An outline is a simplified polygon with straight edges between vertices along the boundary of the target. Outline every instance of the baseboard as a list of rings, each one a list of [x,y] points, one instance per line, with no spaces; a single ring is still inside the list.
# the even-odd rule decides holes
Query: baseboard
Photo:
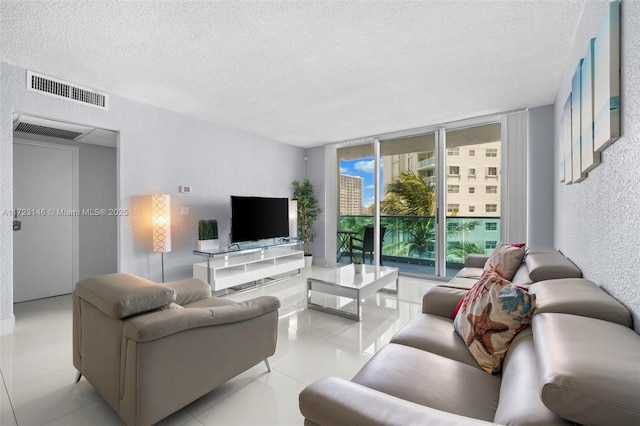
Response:
[[[3,335],[13,334],[15,330],[15,316],[11,313],[11,317],[4,319],[0,320],[0,336]]]

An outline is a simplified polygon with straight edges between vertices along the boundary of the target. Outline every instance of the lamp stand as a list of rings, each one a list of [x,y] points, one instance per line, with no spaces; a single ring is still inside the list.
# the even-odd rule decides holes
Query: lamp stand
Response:
[[[164,272],[164,252],[161,252],[161,257],[162,275],[162,283],[166,282],[165,281]]]

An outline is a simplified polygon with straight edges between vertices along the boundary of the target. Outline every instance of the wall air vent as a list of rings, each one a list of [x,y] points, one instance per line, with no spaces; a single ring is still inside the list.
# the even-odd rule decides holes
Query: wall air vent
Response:
[[[33,91],[69,100],[75,102],[96,107],[102,109],[108,110],[108,95],[103,93],[98,92],[70,83],[39,74],[31,71],[27,71],[27,90]]]
[[[47,136],[71,140],[73,140],[84,133],[76,132],[39,125],[20,122],[14,129],[17,132]]]

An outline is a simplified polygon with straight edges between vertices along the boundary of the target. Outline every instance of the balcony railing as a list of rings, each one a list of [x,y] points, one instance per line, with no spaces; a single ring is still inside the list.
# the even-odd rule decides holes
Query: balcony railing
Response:
[[[435,157],[431,157],[424,160],[417,162],[415,166],[415,170],[418,171],[426,169],[434,168],[436,164],[436,159]]]
[[[403,271],[433,275],[436,256],[436,237],[435,217],[429,216],[381,216],[381,226],[386,228],[385,238],[382,244],[382,260],[385,265],[392,264],[399,267]],[[500,240],[500,217],[446,217],[446,251],[447,275],[453,275],[458,270],[462,268],[466,255],[471,253],[490,254]],[[345,215],[340,217],[338,229],[359,232],[361,237],[365,226],[374,224],[374,216],[365,216]],[[348,247],[341,247],[338,252],[339,261],[344,259],[344,255],[349,256]]]

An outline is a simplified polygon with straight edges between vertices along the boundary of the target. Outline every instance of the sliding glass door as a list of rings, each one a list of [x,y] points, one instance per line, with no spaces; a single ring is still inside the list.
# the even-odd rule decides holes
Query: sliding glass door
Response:
[[[476,253],[482,254],[491,253],[500,240],[501,184],[501,126],[497,123],[446,131],[445,179],[446,227],[444,233],[446,240],[446,276],[454,276],[461,267],[467,254]]]
[[[436,241],[437,228],[436,224],[437,160],[436,133],[429,133],[402,138],[380,141],[381,174],[380,179],[383,195],[380,202],[380,223],[386,230],[382,258],[390,265],[399,267],[402,272],[429,275],[436,275],[437,246]]]
[[[443,127],[433,131],[380,139],[370,139],[362,144],[346,144],[337,148],[338,217],[336,259],[338,263],[349,263],[356,257],[364,257],[364,263],[376,263],[376,258],[382,265],[398,267],[402,273],[435,276],[453,276],[463,265],[465,256],[470,253],[490,253],[500,240],[500,197],[501,127],[499,122],[470,127],[448,129]],[[362,249],[366,244],[367,226],[375,229],[374,243],[379,244],[379,253]]]

